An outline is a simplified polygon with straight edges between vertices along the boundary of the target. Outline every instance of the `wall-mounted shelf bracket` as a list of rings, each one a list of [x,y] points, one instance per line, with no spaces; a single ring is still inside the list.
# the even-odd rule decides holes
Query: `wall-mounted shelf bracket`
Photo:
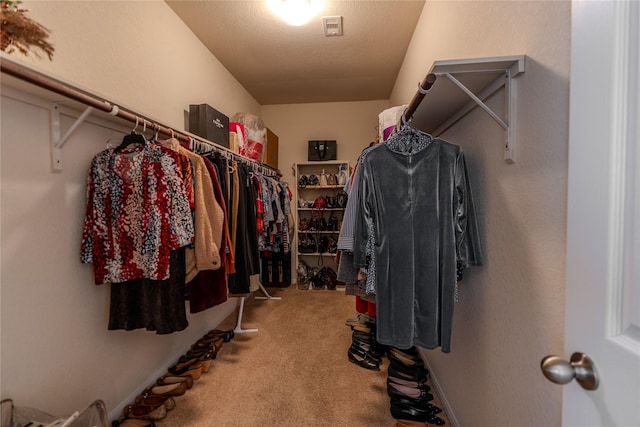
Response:
[[[52,134],[51,143],[51,152],[52,170],[55,172],[59,172],[63,170],[62,153],[62,148],[69,138],[78,127],[90,115],[94,108],[90,106],[85,109],[83,113],[79,116],[62,137],[61,138],[60,110],[60,106],[55,102],[50,110],[51,120],[51,130]]]
[[[61,136],[61,122],[60,113],[61,107],[59,103],[53,103],[50,109],[51,135],[51,161],[52,171],[59,172],[63,170],[62,152],[62,148],[71,136],[77,129],[91,114],[96,109],[92,106],[88,106],[72,124],[63,136]],[[110,115],[115,116],[119,113],[119,108],[116,104],[111,104],[105,101],[104,104],[111,108]]]
[[[517,87],[515,77],[525,71],[525,55],[440,61],[435,61],[429,73],[441,78],[434,83],[411,119],[413,125],[436,136],[439,136],[475,108],[480,107],[504,129],[504,159],[510,162],[515,162],[516,154],[516,125]],[[505,87],[504,106],[504,116],[503,118],[484,102],[502,87]]]

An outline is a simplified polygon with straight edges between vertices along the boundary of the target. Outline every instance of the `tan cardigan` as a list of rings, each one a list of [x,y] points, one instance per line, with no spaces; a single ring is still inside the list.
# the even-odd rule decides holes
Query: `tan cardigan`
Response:
[[[215,198],[211,177],[202,158],[198,155],[185,148],[175,139],[170,139],[164,144],[184,155],[190,160],[193,171],[193,184],[195,204],[195,219],[194,223],[195,231],[194,248],[186,248],[186,282],[192,281],[199,271],[206,270],[218,270],[222,265],[219,252],[222,242],[222,238],[224,215],[223,209],[218,203]]]

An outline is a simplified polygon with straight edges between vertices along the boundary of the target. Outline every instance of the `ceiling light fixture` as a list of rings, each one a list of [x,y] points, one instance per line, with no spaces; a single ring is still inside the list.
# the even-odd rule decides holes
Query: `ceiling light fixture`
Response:
[[[270,10],[279,17],[289,24],[295,26],[300,26],[305,24],[310,21],[313,17],[320,14],[324,9],[326,5],[326,0],[267,0],[267,4]]]

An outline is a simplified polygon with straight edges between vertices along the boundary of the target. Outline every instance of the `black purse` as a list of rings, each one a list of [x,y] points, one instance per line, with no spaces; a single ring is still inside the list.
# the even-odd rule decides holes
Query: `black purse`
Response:
[[[336,140],[308,140],[308,161],[320,161],[337,160],[337,151]]]
[[[317,244],[315,238],[305,233],[305,235],[299,237],[298,248],[298,253],[313,253],[317,252]]]

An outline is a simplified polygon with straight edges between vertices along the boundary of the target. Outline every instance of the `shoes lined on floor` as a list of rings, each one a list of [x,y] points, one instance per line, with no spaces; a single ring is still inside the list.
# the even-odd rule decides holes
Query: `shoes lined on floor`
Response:
[[[437,416],[443,410],[430,402],[434,399],[427,382],[431,376],[424,365],[423,361],[415,347],[406,350],[393,347],[389,347],[386,354],[390,362],[388,367],[387,390],[390,400],[390,407],[391,415],[398,420],[397,427],[406,427],[432,425],[440,426],[445,424],[444,420]]]
[[[376,318],[360,312],[355,318],[346,320],[345,324],[352,330],[352,343],[347,352],[348,360],[363,368],[370,370],[379,370],[382,362],[382,357],[386,355],[389,360],[387,383],[387,392],[390,398],[390,407],[391,415],[398,420],[395,427],[410,427],[434,425],[439,426],[446,424],[438,415],[443,410],[430,402],[435,398],[430,392],[431,388],[427,383],[430,377],[429,372],[426,368],[417,348],[403,349],[381,345],[376,340]]]
[[[169,368],[167,373],[157,379],[156,383],[143,391],[136,399],[134,403],[126,406],[123,411],[123,418],[112,421],[112,427],[156,427],[155,421],[165,418],[168,412],[177,406],[174,397],[184,395],[203,374],[208,372],[212,361],[220,350],[225,342],[229,342],[235,335],[232,330],[220,330],[214,329],[204,335],[183,355]]]

